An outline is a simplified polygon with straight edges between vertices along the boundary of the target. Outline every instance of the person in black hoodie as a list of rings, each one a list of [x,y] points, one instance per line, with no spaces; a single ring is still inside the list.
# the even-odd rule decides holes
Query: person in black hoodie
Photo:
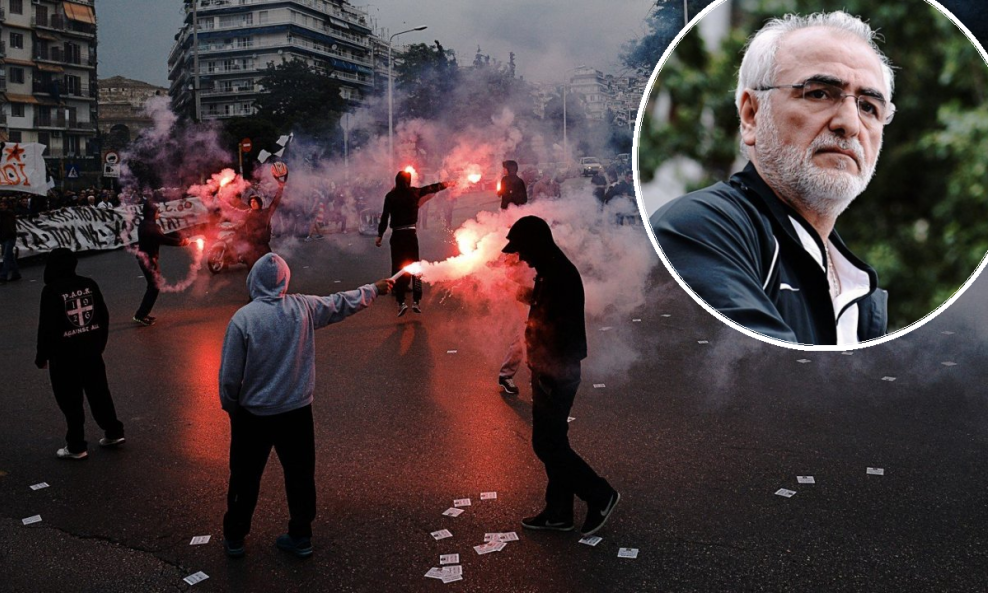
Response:
[[[160,292],[158,285],[160,278],[158,258],[161,245],[184,246],[190,244],[187,239],[164,234],[156,222],[160,214],[155,201],[148,200],[143,205],[143,218],[138,227],[138,250],[136,257],[147,284],[145,294],[133,320],[145,326],[150,326],[155,322],[155,318],[149,315]]]
[[[57,458],[79,460],[87,458],[88,454],[84,431],[85,417],[83,402],[84,392],[95,421],[106,435],[98,443],[104,447],[115,447],[124,443],[124,427],[117,417],[109,389],[102,354],[107,343],[109,314],[99,287],[92,279],[76,275],[77,257],[68,248],[57,248],[50,253],[44,272],[45,286],[42,291],[35,364],[40,369],[48,368],[55,398],[67,421],[66,446],[56,452]]]
[[[0,200],[0,245],[2,249],[3,265],[0,271],[0,284],[21,279],[16,258],[14,251],[17,237],[16,227],[17,223],[17,216],[6,200]]]
[[[446,181],[419,188],[411,186],[411,173],[399,170],[395,179],[395,187],[386,195],[375,244],[380,248],[385,233],[390,223],[392,230],[390,241],[393,275],[404,267],[419,260],[419,249],[416,231],[419,207],[426,203],[436,192],[455,186],[456,181]],[[398,317],[404,316],[408,309],[405,300],[409,285],[409,277],[405,273],[395,283],[394,292],[398,305]],[[421,313],[420,302],[423,293],[421,281],[418,277],[412,277],[413,304],[412,309],[415,313]]]
[[[264,255],[271,252],[270,243],[272,231],[271,220],[282,199],[288,176],[287,166],[279,162],[272,167],[272,174],[278,182],[278,188],[269,206],[265,209],[260,195],[255,194],[248,199],[249,208],[244,225],[244,231],[249,247],[244,259],[249,269]]]
[[[588,503],[588,509],[582,532],[587,537],[602,527],[620,500],[620,494],[572,449],[568,440],[568,417],[581,381],[581,361],[588,355],[584,312],[585,298],[581,274],[555,243],[549,226],[542,218],[525,215],[510,228],[503,253],[518,253],[519,259],[537,270],[525,333],[525,342],[532,379],[533,402],[532,413],[532,442],[534,451],[545,467],[548,479],[545,509],[537,515],[521,520],[524,528],[536,530],[570,531],[574,528],[573,517],[574,494]]]
[[[512,160],[507,160],[502,163],[504,170],[504,176],[501,180],[498,187],[497,194],[501,199],[500,209],[505,210],[512,204],[520,206],[528,203],[528,198],[525,183],[517,174],[518,170],[518,165],[516,161]]]

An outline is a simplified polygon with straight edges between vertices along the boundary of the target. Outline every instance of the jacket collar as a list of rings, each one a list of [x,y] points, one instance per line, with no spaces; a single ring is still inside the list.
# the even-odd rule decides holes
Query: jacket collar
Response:
[[[801,251],[805,252],[800,239],[792,225],[791,218],[804,226],[816,242],[821,252],[825,252],[825,247],[817,232],[813,228],[797,211],[781,200],[760,176],[753,164],[749,162],[742,171],[732,176],[730,180],[731,185],[740,189],[759,210],[772,218],[774,228],[783,230],[788,239]],[[858,258],[849,250],[840,237],[835,228],[828,237],[830,241],[848,261],[868,274],[872,290],[878,287],[878,280],[876,271]]]

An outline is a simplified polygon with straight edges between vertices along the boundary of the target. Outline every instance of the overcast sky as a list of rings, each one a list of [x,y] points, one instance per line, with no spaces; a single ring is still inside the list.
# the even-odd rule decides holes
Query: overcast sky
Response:
[[[562,81],[566,70],[583,64],[618,75],[621,45],[645,33],[644,20],[655,0],[500,0],[496,2],[469,0],[374,0],[370,3],[357,1],[351,4],[367,8],[370,17],[392,33],[426,24],[428,30],[402,35],[395,43],[431,43],[437,39],[447,48],[455,50],[461,65],[470,65],[479,43],[484,54],[507,63],[510,50],[515,52],[518,73],[532,81]],[[167,57],[183,19],[182,0],[99,0],[95,3],[99,26],[99,78],[119,75],[167,87]]]

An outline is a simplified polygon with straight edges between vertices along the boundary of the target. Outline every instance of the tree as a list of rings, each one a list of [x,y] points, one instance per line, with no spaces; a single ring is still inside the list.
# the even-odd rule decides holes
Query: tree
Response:
[[[649,73],[656,67],[667,47],[684,26],[683,2],[679,0],[656,0],[654,8],[645,19],[650,31],[640,38],[630,41],[625,45],[622,59],[626,66],[636,71]],[[687,0],[687,6],[689,10],[688,16],[691,19],[714,0]]]
[[[277,65],[269,64],[259,82],[266,92],[258,96],[254,103],[260,117],[269,121],[280,131],[285,132],[295,129],[304,130],[310,137],[326,140],[336,135],[337,121],[348,105],[341,95],[341,83],[332,75],[332,71],[319,66],[311,66],[297,58]]]
[[[458,69],[454,50],[446,50],[437,39],[432,46],[421,44],[412,44],[399,54],[395,68],[396,90],[401,98],[398,111],[403,118],[417,118],[430,119],[437,118],[449,105],[448,101],[456,87],[458,79]]]

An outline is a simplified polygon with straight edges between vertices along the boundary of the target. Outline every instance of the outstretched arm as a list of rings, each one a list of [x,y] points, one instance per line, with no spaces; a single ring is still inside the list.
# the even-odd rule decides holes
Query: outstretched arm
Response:
[[[438,192],[451,187],[455,187],[458,183],[454,180],[429,185],[418,189],[418,206],[421,207],[427,202]]]

